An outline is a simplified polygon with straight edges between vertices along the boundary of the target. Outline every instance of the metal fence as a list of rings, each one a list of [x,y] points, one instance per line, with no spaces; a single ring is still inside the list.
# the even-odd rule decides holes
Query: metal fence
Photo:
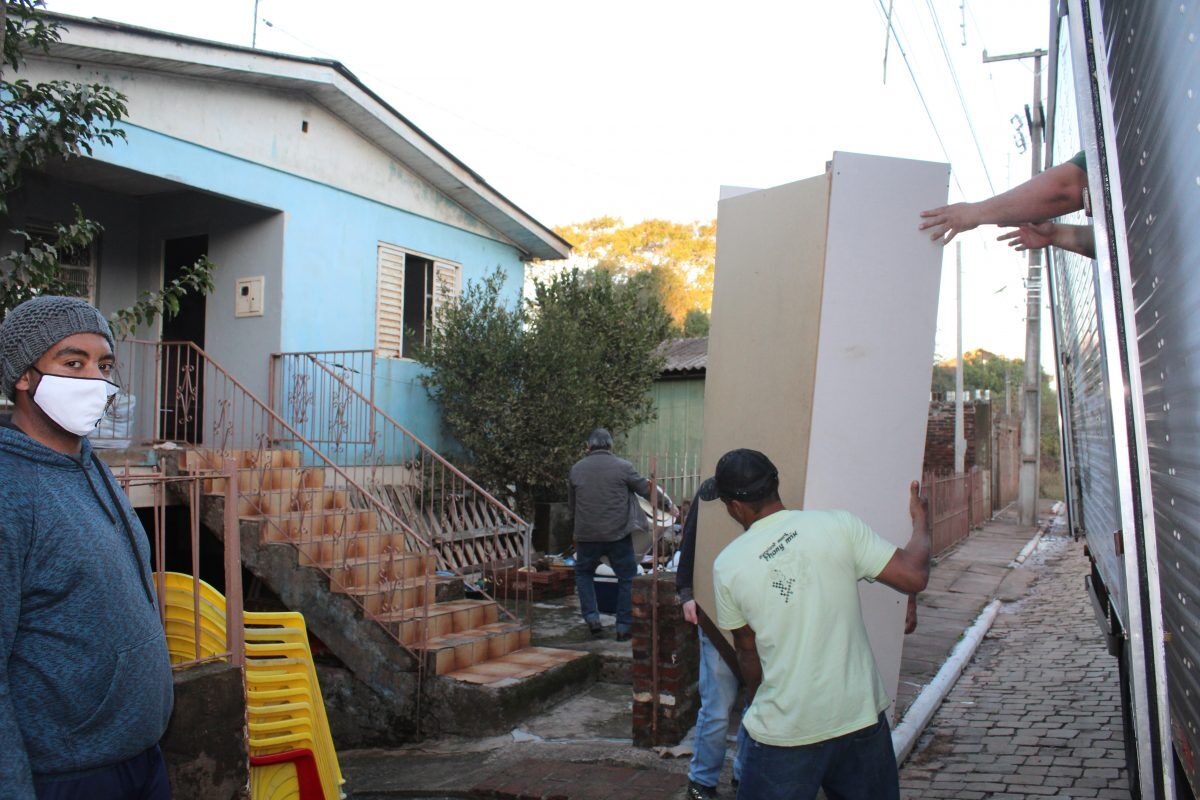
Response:
[[[228,660],[237,667],[245,664],[245,637],[242,609],[241,555],[237,513],[238,497],[236,475],[236,463],[229,459],[220,470],[207,474],[171,476],[158,472],[134,472],[128,467],[114,469],[114,475],[122,489],[132,498],[135,493],[141,498],[149,497],[152,521],[150,534],[153,542],[153,571],[160,617],[169,639],[194,647],[193,657],[173,662],[173,668],[179,669],[215,660]],[[205,602],[201,586],[201,500],[206,484],[214,476],[224,477],[226,508],[222,541],[225,603],[225,650],[211,655],[202,655],[202,650],[218,647],[206,633],[201,606]],[[168,540],[182,535],[187,537],[191,582],[191,614],[189,635],[173,629],[179,625],[188,626],[188,621],[168,616],[167,558]],[[183,507],[187,515],[186,525],[168,525],[169,506]]]
[[[924,478],[924,488],[929,506],[928,513],[932,536],[932,554],[937,555],[944,552],[966,538],[972,529],[981,525],[991,514],[989,497],[990,493],[988,471],[975,467],[968,472],[942,475],[927,473]]]

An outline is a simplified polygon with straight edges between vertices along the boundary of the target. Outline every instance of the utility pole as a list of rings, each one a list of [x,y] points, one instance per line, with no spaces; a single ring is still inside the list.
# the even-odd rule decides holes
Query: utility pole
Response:
[[[956,368],[954,450],[954,470],[956,474],[965,472],[965,458],[966,444],[964,426],[963,369],[962,312],[962,244],[960,240],[956,244],[957,287],[956,295],[957,315],[957,353]]]
[[[259,0],[254,0],[254,18],[252,32],[252,49],[256,49],[257,31],[259,18],[258,14]]]
[[[1021,458],[1019,474],[1018,523],[1029,527],[1036,524],[1040,451],[1040,371],[1041,331],[1040,315],[1042,278],[1041,263],[1041,249],[1028,251],[1028,269],[1026,281],[1027,299],[1027,322],[1024,379],[1022,389]],[[1032,164],[1031,178],[1041,172],[1042,144],[1045,129],[1042,102],[1042,59],[1046,54],[1045,50],[1037,49],[1032,51],[990,57],[985,50],[982,55],[984,63],[1032,58],[1034,62],[1033,103],[1027,110],[1030,132]]]

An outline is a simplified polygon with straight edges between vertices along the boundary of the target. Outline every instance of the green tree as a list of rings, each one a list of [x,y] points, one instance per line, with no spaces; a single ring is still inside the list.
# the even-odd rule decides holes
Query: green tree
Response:
[[[575,255],[589,267],[606,270],[622,277],[650,272],[653,277],[652,285],[658,292],[663,305],[679,329],[690,311],[697,308],[707,313],[711,307],[716,248],[716,221],[683,223],[654,219],[628,224],[619,218],[606,216],[554,228],[555,232],[573,244]]]
[[[711,324],[711,320],[710,313],[700,309],[690,309],[684,319],[682,330],[682,335],[686,338],[695,338],[708,336]]]
[[[532,298],[515,307],[504,302],[502,273],[498,270],[482,282],[469,282],[459,302],[446,310],[421,359],[429,369],[422,379],[428,393],[440,406],[445,427],[465,449],[475,476],[491,488],[514,486],[521,511],[529,512],[533,502],[562,499],[568,468],[580,457],[586,436],[593,427],[604,426],[617,435],[654,417],[649,390],[663,363],[654,350],[668,332],[670,320],[656,297],[605,270],[564,272],[535,283]]]
[[[24,65],[27,51],[46,51],[61,38],[62,25],[42,14],[43,0],[6,0],[0,4],[0,48],[4,54],[0,66],[0,217],[8,214],[7,197],[20,186],[23,173],[51,162],[92,154],[96,146],[106,146],[126,137],[119,124],[127,111],[125,96],[106,85],[59,81],[32,83],[16,76]],[[89,248],[103,229],[76,206],[73,220],[54,225],[50,236],[38,236],[19,229],[11,232],[25,241],[25,247],[0,257],[0,320],[14,307],[36,295],[72,293],[61,267],[64,256]],[[141,325],[149,324],[159,315],[173,316],[178,310],[180,297],[190,291],[211,292],[213,265],[205,257],[184,271],[180,278],[157,292],[144,292],[135,304],[112,315],[116,334],[128,335]]]

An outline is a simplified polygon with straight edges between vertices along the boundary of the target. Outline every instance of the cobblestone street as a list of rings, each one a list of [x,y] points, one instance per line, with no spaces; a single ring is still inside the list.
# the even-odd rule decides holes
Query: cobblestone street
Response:
[[[902,771],[902,798],[954,798],[958,800],[1005,800],[1030,797],[1085,798],[1130,798],[1125,771],[1116,660],[1107,653],[1082,583],[1088,568],[1082,544],[1065,538],[1045,538],[1026,564],[1037,578],[1025,599],[1005,606],[969,666],[932,721]]]

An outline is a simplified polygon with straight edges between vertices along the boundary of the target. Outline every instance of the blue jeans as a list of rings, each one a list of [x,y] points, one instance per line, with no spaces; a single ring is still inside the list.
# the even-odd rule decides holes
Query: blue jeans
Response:
[[[738,680],[702,628],[697,626],[700,653],[699,686],[701,705],[696,721],[694,751],[689,768],[689,780],[709,788],[717,786],[724,763],[727,746],[727,736],[732,708],[737,698]],[[733,780],[740,780],[744,750],[748,737],[744,727],[739,727],[733,770]]]
[[[738,800],[812,800],[822,788],[829,800],[899,800],[899,779],[886,712],[882,712],[874,725],[839,737],[804,746],[782,747],[763,744],[751,739],[747,747],[742,779],[737,796]]]
[[[618,634],[628,633],[632,625],[632,581],[637,571],[637,560],[633,548],[631,535],[613,542],[577,542],[575,570],[576,588],[580,603],[582,617],[588,625],[598,625],[600,620],[594,585],[594,572],[606,555],[618,581],[618,595],[616,619],[616,630]]]
[[[171,795],[165,763],[159,746],[156,745],[129,759],[92,772],[83,777],[57,781],[35,782],[35,792],[38,800],[170,800]]]

